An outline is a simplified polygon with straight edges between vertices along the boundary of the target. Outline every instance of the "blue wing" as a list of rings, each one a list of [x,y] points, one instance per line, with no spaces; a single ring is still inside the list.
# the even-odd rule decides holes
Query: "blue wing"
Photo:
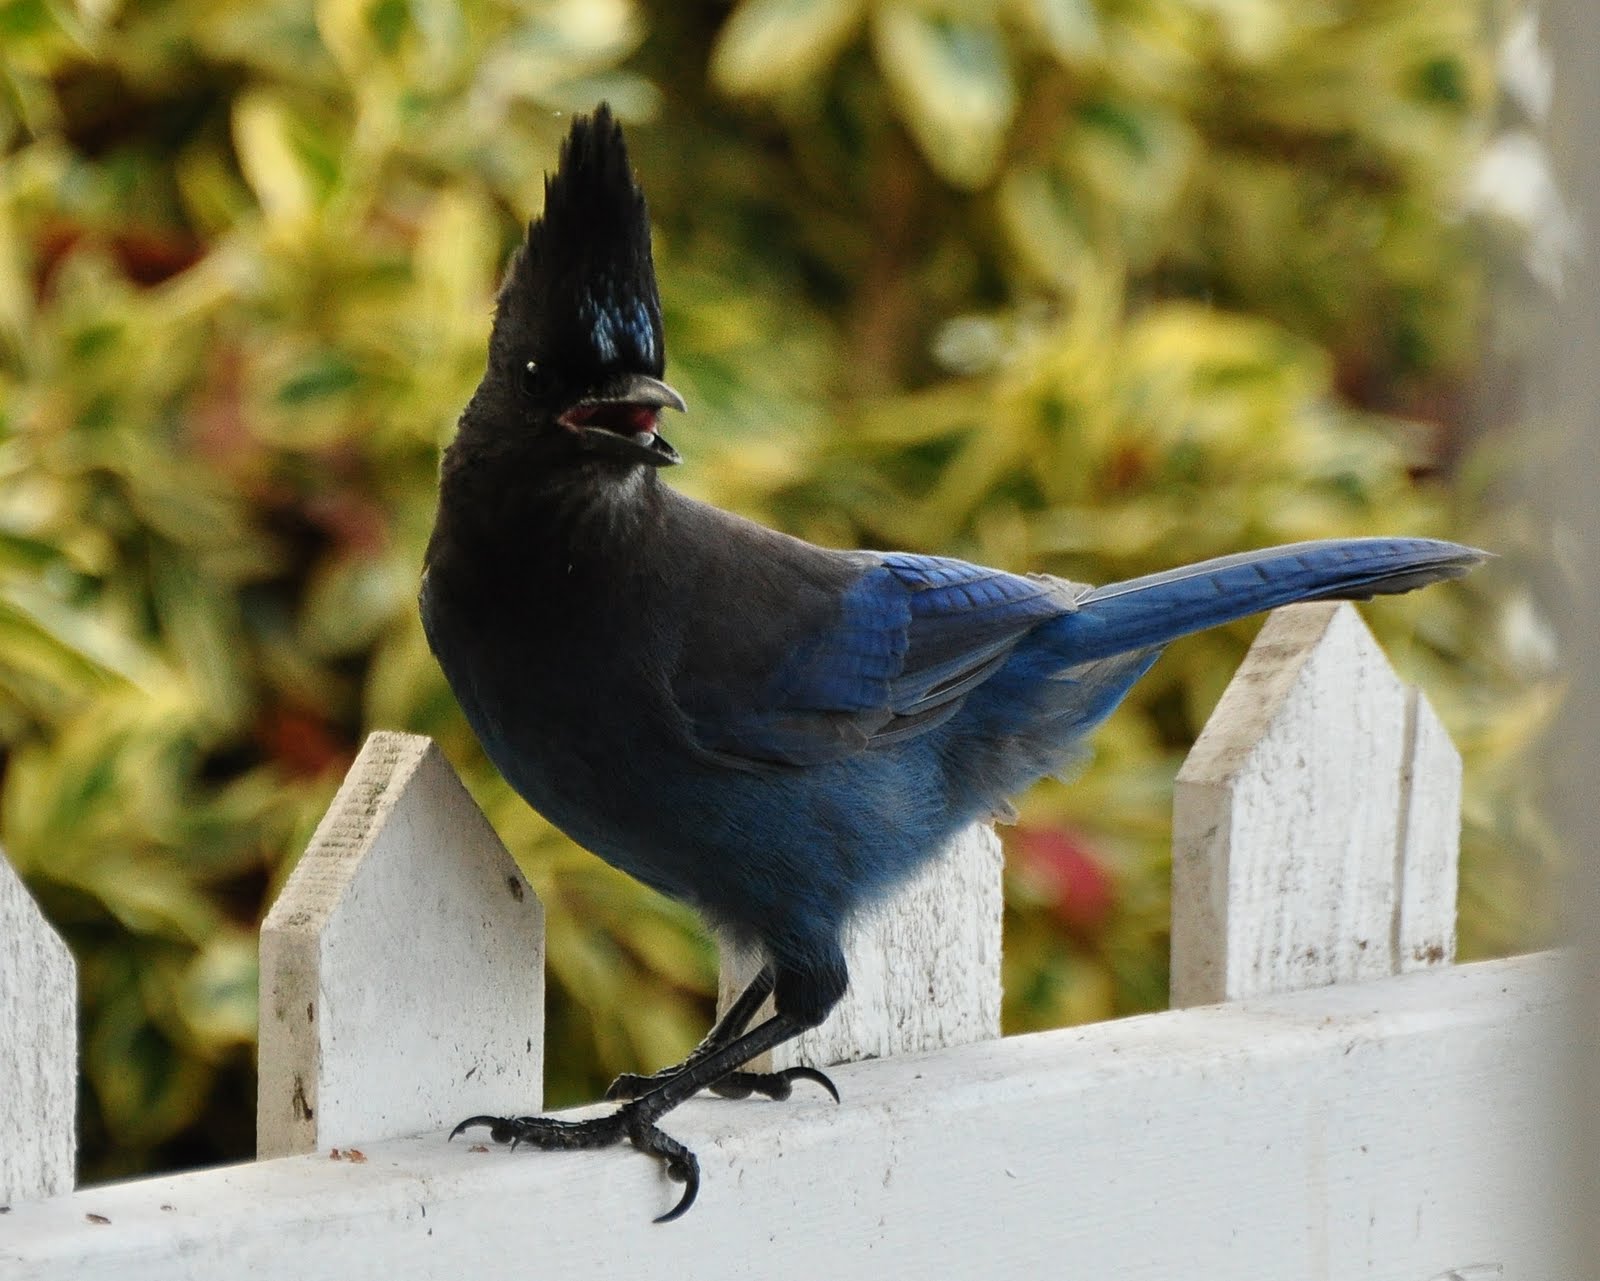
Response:
[[[1069,611],[1084,588],[1046,576],[1020,576],[951,559],[905,554],[868,554],[862,575],[838,598],[834,615],[802,635],[786,637],[790,649],[775,665],[764,688],[735,708],[727,697],[699,698],[696,691],[676,691],[699,745],[737,762],[815,765],[924,734],[959,711],[968,694],[1004,664],[1021,638],[1041,623]]]
[[[978,688],[997,677],[972,705],[974,733],[1001,744],[1040,774],[1081,734],[1106,715],[1167,643],[1188,633],[1299,600],[1368,598],[1463,574],[1484,556],[1470,547],[1424,539],[1367,538],[1294,544],[1212,560],[1095,589],[1044,576],[1019,576],[958,561],[923,556],[862,554],[863,572],[828,603],[827,618],[776,637],[791,648],[742,689],[704,686],[679,697],[699,743],[735,762],[814,765],[918,736],[954,717]]]

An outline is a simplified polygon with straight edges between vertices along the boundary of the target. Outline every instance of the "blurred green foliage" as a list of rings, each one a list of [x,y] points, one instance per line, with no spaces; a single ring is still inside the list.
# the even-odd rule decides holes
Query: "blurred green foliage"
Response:
[[[1389,531],[1514,543],[1514,524],[1484,516],[1482,466],[1451,468],[1478,358],[1490,231],[1463,214],[1461,193],[1495,123],[1494,42],[1516,6],[1476,0],[746,0],[736,5],[619,0],[0,0],[0,819],[5,847],[75,948],[84,985],[84,1172],[93,1177],[249,1151],[256,925],[368,728],[404,728],[440,738],[550,908],[551,1101],[586,1096],[614,1071],[674,1059],[706,1022],[715,955],[690,918],[553,835],[485,766],[426,651],[413,604],[440,448],[481,370],[496,274],[538,199],[568,113],[607,97],[626,118],[655,217],[673,379],[695,411],[674,432],[688,489],[827,543],[910,546],[1098,581],[1276,540]],[[1178,644],[1097,739],[1098,757],[1075,785],[1046,784],[1027,800],[1010,876],[1007,1021],[1013,1031],[1157,1006],[1164,1000],[1168,807],[1172,775],[1252,634],[1242,625]],[[1463,934],[1468,955],[1514,947],[1543,929],[1542,872],[1550,850],[1519,765],[1554,696],[1536,619],[1503,573],[1368,611],[1399,667],[1426,687],[1468,757]]]

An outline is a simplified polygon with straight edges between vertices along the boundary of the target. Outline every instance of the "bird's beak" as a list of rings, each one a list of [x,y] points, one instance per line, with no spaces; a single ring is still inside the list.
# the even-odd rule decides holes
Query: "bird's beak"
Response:
[[[669,408],[682,412],[688,408],[679,393],[660,380],[643,374],[627,374],[608,379],[559,416],[560,425],[580,435],[591,448],[657,467],[678,464],[682,458],[658,432],[657,426],[660,410]]]

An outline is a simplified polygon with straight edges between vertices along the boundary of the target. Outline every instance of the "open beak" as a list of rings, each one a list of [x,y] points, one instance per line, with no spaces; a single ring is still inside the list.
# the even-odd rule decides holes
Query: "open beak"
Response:
[[[656,378],[640,374],[626,374],[607,380],[559,416],[560,425],[580,435],[590,448],[657,467],[680,463],[682,457],[657,431],[661,409],[687,410],[685,402],[673,388]]]

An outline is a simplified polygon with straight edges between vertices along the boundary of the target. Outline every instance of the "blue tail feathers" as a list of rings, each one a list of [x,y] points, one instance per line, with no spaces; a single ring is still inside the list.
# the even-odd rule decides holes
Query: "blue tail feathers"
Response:
[[[1485,558],[1485,553],[1455,543],[1415,538],[1364,538],[1305,542],[1219,558],[1094,589],[1079,599],[1076,611],[1054,623],[1052,640],[1076,663],[1159,646],[1190,633],[1295,602],[1336,599],[1362,600],[1376,595],[1402,593],[1438,580],[1462,576]]]
[[[996,674],[977,689],[952,724],[961,741],[961,771],[951,790],[951,813],[961,822],[996,811],[1003,799],[1081,756],[1082,739],[1110,714],[1171,641],[1190,633],[1298,601],[1361,598],[1404,591],[1463,574],[1485,558],[1483,553],[1457,544],[1418,539],[1375,538],[1301,543],[1216,559],[1086,591],[1063,613],[1031,630]]]

